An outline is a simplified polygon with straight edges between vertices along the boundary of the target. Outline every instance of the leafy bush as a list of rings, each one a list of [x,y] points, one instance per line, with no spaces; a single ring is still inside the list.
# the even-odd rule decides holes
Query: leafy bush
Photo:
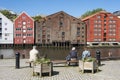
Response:
[[[82,60],[85,62],[91,62],[96,60],[96,58],[86,58]]]
[[[46,58],[42,58],[38,59],[34,62],[38,64],[45,63],[49,63],[50,61],[50,59]]]

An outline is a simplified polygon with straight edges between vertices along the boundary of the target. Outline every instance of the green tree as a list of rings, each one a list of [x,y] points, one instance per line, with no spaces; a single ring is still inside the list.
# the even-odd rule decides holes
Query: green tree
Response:
[[[9,19],[13,21],[17,16],[17,14],[14,14],[9,11],[11,10],[0,10],[0,12],[4,15]]]
[[[96,13],[101,11],[105,11],[105,10],[101,8],[96,8],[98,9],[93,9],[92,11],[88,11],[84,13],[81,17],[81,19],[85,18],[86,17]]]
[[[36,21],[38,21],[43,18],[39,15],[37,16],[31,17]]]

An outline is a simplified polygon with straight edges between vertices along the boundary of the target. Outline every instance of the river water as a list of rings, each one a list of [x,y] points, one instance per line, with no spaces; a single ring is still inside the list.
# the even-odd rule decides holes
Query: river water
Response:
[[[44,48],[46,47],[40,47],[36,49],[40,50],[39,51],[39,56],[44,56],[45,55],[52,60],[57,60],[57,59],[61,60],[65,59],[65,58],[68,54],[71,49],[72,48],[59,47],[61,48],[53,47]],[[112,52],[112,56],[116,57],[120,56],[120,47],[108,47],[110,48],[106,47],[101,47],[97,48],[99,47],[95,47],[93,48],[89,48],[89,50],[91,53],[92,57],[95,57],[96,50],[99,50],[101,52],[101,56],[102,58],[107,57],[108,57],[108,53],[111,52]],[[28,60],[29,56],[29,51],[32,49],[28,48],[30,49],[0,49],[0,56],[2,53],[4,59],[5,58],[6,59],[15,58],[15,53],[19,52],[20,53],[20,57],[23,58],[27,58]],[[81,47],[82,48],[77,48],[78,54],[78,55],[80,58],[83,51],[83,48]]]

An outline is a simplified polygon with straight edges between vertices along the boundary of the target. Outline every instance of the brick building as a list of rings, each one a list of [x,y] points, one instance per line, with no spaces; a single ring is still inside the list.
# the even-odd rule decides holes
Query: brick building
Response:
[[[15,19],[14,24],[14,44],[34,44],[34,20],[28,15],[24,12],[23,12]]]
[[[90,45],[118,45],[120,41],[120,19],[116,16],[111,13],[105,11],[101,11],[97,13],[87,17],[81,20],[84,21],[86,23],[87,27],[87,44]]]
[[[77,44],[82,45],[86,44],[86,27],[84,23],[79,19],[68,14],[62,11],[55,13],[48,16],[47,16],[39,21],[35,22],[36,28],[36,44],[52,44],[56,46],[64,46],[72,44]]]

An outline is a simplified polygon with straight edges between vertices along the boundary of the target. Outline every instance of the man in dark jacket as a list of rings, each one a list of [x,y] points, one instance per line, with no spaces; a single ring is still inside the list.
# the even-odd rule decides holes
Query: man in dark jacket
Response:
[[[77,50],[76,52],[75,48],[74,46],[70,52],[70,57],[73,58],[77,58]]]
[[[66,58],[67,61],[70,61],[72,59],[77,59],[77,50],[76,52],[75,47],[73,47],[69,54]]]

